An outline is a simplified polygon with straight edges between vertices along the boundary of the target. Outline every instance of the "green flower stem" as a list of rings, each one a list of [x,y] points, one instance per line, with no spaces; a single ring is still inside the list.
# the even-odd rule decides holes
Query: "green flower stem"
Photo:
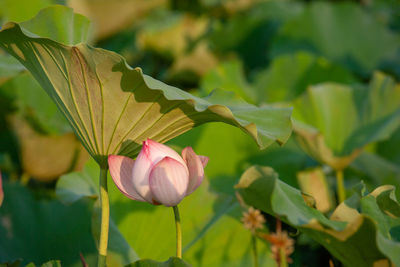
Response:
[[[280,267],[287,267],[288,265],[287,263],[285,250],[284,248],[280,248],[279,250],[280,258]]]
[[[179,211],[178,206],[173,206],[174,213],[176,226],[176,257],[180,258],[181,260],[182,256],[182,238],[181,225]]]
[[[108,244],[109,221],[110,211],[108,191],[107,184],[107,175],[108,167],[104,168],[100,168],[100,177],[99,181],[100,187],[100,191],[101,213],[101,218],[100,233],[99,244],[98,267],[105,267],[106,265],[107,248]]]
[[[253,255],[253,259],[254,267],[258,267],[259,266],[258,261],[257,244],[257,242],[255,234],[252,234],[252,245]]]
[[[346,196],[344,184],[343,171],[341,170],[337,170],[336,173],[337,188],[337,192],[339,204],[343,202],[346,198]]]

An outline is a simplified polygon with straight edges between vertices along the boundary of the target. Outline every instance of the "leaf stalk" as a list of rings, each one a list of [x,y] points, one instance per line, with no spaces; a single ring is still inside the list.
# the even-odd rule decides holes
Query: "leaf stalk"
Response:
[[[338,200],[339,204],[346,200],[346,194],[344,184],[343,170],[337,170],[336,172],[337,190]]]
[[[100,170],[100,176],[99,180],[100,188],[100,192],[101,214],[101,218],[100,233],[99,244],[98,267],[106,267],[106,261],[108,242],[109,224],[110,208],[109,203],[109,199],[107,183],[107,173],[108,169],[106,166],[105,168],[101,167]]]

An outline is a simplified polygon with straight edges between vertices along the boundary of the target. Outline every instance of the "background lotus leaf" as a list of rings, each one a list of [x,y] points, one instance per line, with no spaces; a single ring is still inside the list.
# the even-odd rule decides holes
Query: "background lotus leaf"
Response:
[[[394,196],[392,186],[380,186],[369,195],[361,185],[359,191],[336,208],[330,219],[317,210],[307,205],[300,191],[284,183],[278,179],[278,174],[268,167],[253,166],[243,174],[239,183],[236,187],[246,203],[272,215],[280,217],[284,221],[299,230],[324,246],[330,253],[341,261],[346,266],[374,266],[379,263],[379,266],[390,266],[390,261],[396,265],[400,264],[400,259],[395,252],[399,245],[399,234],[397,230],[400,224],[400,206]]]
[[[386,184],[390,184],[399,187],[400,177],[400,166],[388,160],[383,157],[373,153],[369,152],[364,152],[360,154],[360,155],[350,166],[351,169],[362,173],[363,177],[370,179],[370,184],[379,184],[381,183]],[[397,198],[400,198],[400,190],[396,191]]]
[[[146,1],[134,0],[136,1],[128,0],[117,1],[97,0],[67,0],[67,5],[75,10],[74,11],[87,17],[93,22],[95,30],[95,37],[98,39],[106,38],[117,32],[127,28],[133,24],[138,22],[145,18],[151,10],[159,6],[166,6],[166,0],[154,0]],[[111,16],[108,14],[118,14],[118,16]]]
[[[182,16],[178,14],[170,13],[162,13],[159,18],[156,19],[145,24],[137,38],[137,45],[143,48],[157,51],[157,52],[174,57],[178,57],[183,55],[190,45],[190,41],[195,42],[206,30],[208,21],[204,18],[197,18],[190,16]]]
[[[46,93],[29,73],[25,72],[13,78],[8,81],[0,87],[0,90],[4,91],[13,92],[13,101],[16,107],[16,112],[19,116],[22,119],[39,133],[49,135],[59,135],[73,132],[70,126],[56,106]]]
[[[4,201],[0,211],[1,222],[0,225],[0,258],[5,262],[23,258],[23,266],[31,262],[38,265],[42,264],[50,259],[58,259],[62,261],[64,266],[82,266],[81,263],[79,253],[83,254],[88,263],[95,265],[97,253],[94,241],[90,233],[91,229],[90,220],[90,204],[86,201],[78,201],[69,206],[65,205],[51,196],[42,196],[38,198],[38,194],[16,182],[8,182],[3,179],[4,197]],[[26,244],[29,239],[29,245]]]
[[[243,71],[243,66],[239,60],[233,60],[235,61],[226,62],[222,63],[215,68],[208,72],[206,76],[202,80],[201,87],[205,93],[209,94],[216,88],[225,88],[235,93],[250,103],[258,104],[257,96],[255,91],[247,81]]]
[[[333,83],[322,84],[311,87],[304,95],[294,102],[295,108],[294,116],[295,122],[295,129],[301,145],[312,156],[319,161],[339,170],[343,169],[351,163],[365,145],[387,138],[393,133],[400,124],[400,86],[391,78],[377,71],[368,87],[354,85],[350,86]]]
[[[258,72],[255,77],[254,86],[258,96],[257,100],[266,103],[275,102],[292,101],[304,93],[308,86],[318,84],[325,81],[335,82],[345,84],[355,83],[357,79],[350,71],[320,56],[316,56],[307,52],[301,51],[294,54],[286,54],[275,57],[272,61],[269,67]]]
[[[250,103],[259,105],[261,104],[277,102],[288,102],[292,101],[301,95],[309,85],[315,85],[327,80],[345,84],[351,84],[357,82],[357,78],[352,73],[338,65],[334,64],[323,57],[318,57],[312,54],[305,52],[297,52],[296,54],[290,55],[282,55],[273,59],[269,67],[261,70],[255,73],[252,82],[249,82],[245,74],[243,64],[238,60],[234,60],[223,62],[208,72],[201,81],[201,88],[204,92],[209,93],[215,88],[225,88],[234,92]]]
[[[0,85],[6,81],[7,79],[12,77],[16,75],[25,69],[16,59],[11,56],[3,54],[1,50],[0,53]]]
[[[324,2],[316,2],[306,6],[298,15],[291,18],[284,24],[275,41],[272,54],[280,54],[295,50],[306,50],[326,57],[347,67],[362,75],[366,75],[386,62],[397,58],[399,37],[378,20],[372,16],[370,16],[366,10],[352,3],[331,4]]]
[[[300,188],[302,192],[313,197],[316,205],[316,209],[324,213],[329,211],[333,207],[334,203],[327,179],[322,169],[323,168],[314,168],[316,169],[311,169],[303,171],[297,173],[297,178]]]
[[[288,19],[300,13],[304,7],[299,2],[275,1],[259,1],[259,3],[253,5],[247,9],[227,17],[226,19],[213,21],[209,35],[208,34],[211,49],[218,55],[225,56],[229,56],[236,55],[243,63],[243,65],[250,69],[255,70],[266,66],[269,60],[269,54],[270,50],[280,26]]]
[[[385,158],[390,161],[394,163],[400,164],[400,151],[396,149],[393,149],[393,147],[399,147],[400,143],[400,126],[393,134],[389,139],[383,141],[378,144],[377,145],[376,151]]]
[[[18,138],[21,152],[21,160],[24,171],[26,174],[35,179],[42,181],[50,181],[56,179],[61,175],[70,171],[81,169],[89,156],[76,138],[73,133],[67,133],[62,135],[54,136],[43,135],[36,132],[24,121],[16,117],[11,119],[14,130]]]

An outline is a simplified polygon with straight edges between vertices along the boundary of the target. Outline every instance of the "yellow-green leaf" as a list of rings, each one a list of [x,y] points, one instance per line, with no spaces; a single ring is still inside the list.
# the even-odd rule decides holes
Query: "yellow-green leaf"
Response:
[[[310,87],[304,95],[295,101],[294,128],[302,147],[314,158],[338,170],[344,169],[355,159],[367,144],[388,138],[400,124],[400,86],[391,78],[377,71],[368,87],[343,85],[335,83],[326,83]]]
[[[162,143],[201,124],[212,121],[221,121],[238,127],[254,138],[261,149],[274,142],[285,143],[291,132],[291,109],[267,106],[261,107],[252,106],[226,92],[216,91],[207,98],[199,98],[179,89],[165,84],[146,75],[138,68],[134,69],[128,66],[124,58],[112,52],[92,47],[83,43],[73,46],[64,45],[46,38],[40,38],[24,29],[21,25],[14,23],[6,23],[0,32],[0,45],[21,62],[33,75],[56,103],[71,124],[84,146],[99,164],[105,165],[107,154],[119,154],[133,157],[139,152],[142,141],[149,137]]]

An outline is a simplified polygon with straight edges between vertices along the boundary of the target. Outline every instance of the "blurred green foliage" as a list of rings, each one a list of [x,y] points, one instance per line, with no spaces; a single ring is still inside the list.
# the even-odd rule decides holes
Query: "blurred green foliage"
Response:
[[[328,219],[320,212],[306,204],[300,191],[278,180],[278,175],[271,168],[254,166],[244,173],[236,187],[247,203],[263,211],[280,217],[284,220],[302,231],[325,247],[346,266],[372,266],[379,264],[390,266],[390,261],[396,265],[400,264],[400,258],[396,252],[399,246],[400,205],[394,197],[394,187],[387,185],[377,188],[369,194],[362,183],[357,187],[355,194],[342,203],[336,208]]]
[[[285,222],[302,230],[296,238],[293,266],[327,266],[331,258],[338,267],[340,261],[347,266],[363,266],[354,255],[350,258],[339,253],[358,248],[371,256],[368,263],[387,258],[398,264],[398,220],[387,215],[388,208],[397,217],[398,205],[384,191],[373,196],[360,192],[324,215],[332,217],[341,208],[356,210],[364,217],[365,228],[357,228],[363,236],[377,235],[365,244],[357,239],[340,242],[333,236],[334,246],[325,242],[326,232],[305,228],[304,223],[315,217],[319,223],[338,232],[346,228],[345,224],[328,220],[322,213],[302,203],[297,176],[299,172],[321,166],[330,194],[334,196],[336,186],[331,163],[325,158],[347,156],[357,149],[357,154],[345,163],[345,184],[348,194],[363,179],[368,192],[386,183],[400,187],[400,102],[398,98],[400,74],[400,3],[394,0],[332,1],[197,0],[190,4],[180,0],[140,1],[19,1],[0,0],[0,21],[24,21],[33,17],[39,10],[52,4],[69,5],[94,23],[90,28],[83,16],[76,20],[85,25],[73,37],[61,31],[51,38],[68,43],[87,42],[91,45],[114,51],[125,57],[130,65],[141,67],[144,73],[203,98],[216,88],[232,91],[250,103],[260,105],[294,106],[295,120],[302,123],[306,131],[297,131],[284,146],[274,145],[261,152],[254,142],[238,129],[219,123],[202,125],[168,142],[177,149],[191,145],[197,153],[211,157],[206,169],[207,181],[197,192],[182,202],[182,214],[185,252],[184,259],[194,266],[251,266],[250,234],[240,222],[242,206],[236,201],[234,186],[244,171],[253,164],[273,167],[283,182],[274,178],[272,188],[258,188],[263,197],[282,195],[270,201],[275,206],[264,208],[251,201],[247,202],[269,213],[288,216]],[[42,136],[58,136],[72,131],[59,111],[22,65],[0,50],[0,169],[3,175],[4,201],[0,211],[0,263],[22,258],[24,265],[31,262],[40,265],[52,259],[60,259],[64,266],[81,266],[79,252],[90,265],[95,263],[96,241],[92,234],[96,229],[97,174],[92,161],[83,172],[67,174],[56,182],[40,183],[40,177],[32,177],[23,166],[22,144],[9,118],[16,115]],[[144,257],[165,262],[173,253],[172,210],[127,200],[110,182],[112,220],[109,265],[119,266]],[[260,259],[265,266],[275,266],[268,244],[259,241]],[[288,210],[280,200],[288,198],[286,194],[300,200]],[[58,26],[38,24],[44,35]],[[319,137],[323,136],[326,146],[311,146]],[[267,217],[267,224],[273,231],[274,217]],[[304,136],[312,138],[305,144]],[[65,22],[60,20],[58,25],[64,27]]]

